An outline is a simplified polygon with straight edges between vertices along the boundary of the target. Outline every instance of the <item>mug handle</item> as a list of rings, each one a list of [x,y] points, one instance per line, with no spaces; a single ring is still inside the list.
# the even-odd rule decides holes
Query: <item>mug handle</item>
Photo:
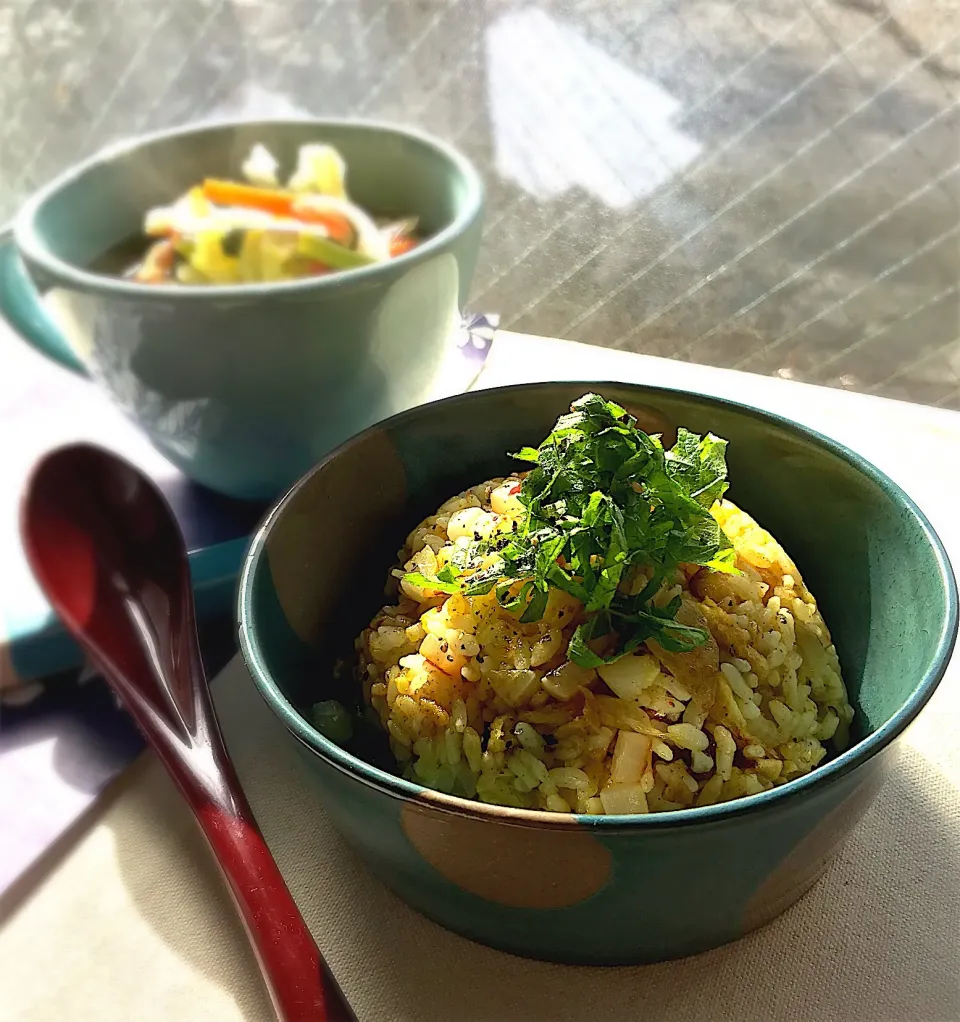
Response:
[[[42,306],[36,291],[27,274],[14,242],[13,229],[10,225],[0,232],[0,313],[27,343],[59,365],[81,376],[87,377],[87,371],[79,359],[69,347]]]

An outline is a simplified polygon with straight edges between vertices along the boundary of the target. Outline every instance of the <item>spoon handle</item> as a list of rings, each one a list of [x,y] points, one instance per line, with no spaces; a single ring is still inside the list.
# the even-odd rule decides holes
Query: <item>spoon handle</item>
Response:
[[[235,795],[228,806],[207,803],[194,809],[201,828],[214,853],[240,912],[265,979],[278,1017],[285,1022],[355,1022],[355,1018],[335,981],[323,963],[318,949],[286,885],[245,800]]]
[[[153,705],[115,674],[111,680],[144,734],[177,783],[194,814],[232,894],[264,976],[277,1015],[281,1022],[356,1022],[356,1018],[326,966],[258,826],[224,746],[205,682],[194,687],[192,695],[197,704],[188,741],[169,727]],[[111,665],[103,665],[105,674],[112,674]]]

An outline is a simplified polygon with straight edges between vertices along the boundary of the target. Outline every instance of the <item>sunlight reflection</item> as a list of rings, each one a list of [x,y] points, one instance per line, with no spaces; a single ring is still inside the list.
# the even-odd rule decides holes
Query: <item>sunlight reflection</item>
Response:
[[[489,100],[497,170],[536,198],[549,199],[577,185],[610,207],[621,208],[647,195],[696,158],[702,146],[669,123],[680,111],[680,104],[659,85],[641,76],[543,11],[531,7],[506,14],[487,28],[486,39]]]

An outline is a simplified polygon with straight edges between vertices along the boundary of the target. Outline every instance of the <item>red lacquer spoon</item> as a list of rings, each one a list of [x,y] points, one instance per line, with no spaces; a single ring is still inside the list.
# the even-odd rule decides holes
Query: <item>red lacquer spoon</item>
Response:
[[[133,466],[100,448],[83,444],[62,448],[46,456],[34,470],[23,499],[20,530],[30,565],[56,613],[112,686],[179,787],[195,815],[230,888],[267,983],[278,1017],[285,1022],[331,1022],[356,1019],[326,966],[266,844],[222,742],[198,648],[190,574],[183,538],[169,507],[156,487]]]

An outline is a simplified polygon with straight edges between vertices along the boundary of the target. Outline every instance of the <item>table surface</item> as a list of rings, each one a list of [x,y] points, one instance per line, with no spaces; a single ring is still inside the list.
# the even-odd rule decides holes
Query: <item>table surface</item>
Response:
[[[898,766],[875,806],[820,884],[775,923],[733,944],[685,962],[602,970],[527,962],[469,943],[420,918],[372,879],[338,838],[301,781],[301,765],[256,693],[241,663],[235,660],[213,684],[224,733],[265,834],[318,941],[361,1020],[657,1018],[663,1022],[710,1019],[843,1022],[864,1019],[946,1020],[960,1018],[960,862],[960,677],[954,664],[933,700],[902,741]],[[9,899],[0,942],[0,1020],[129,1022],[133,1020],[267,1020],[271,1013],[242,933],[192,820],[149,753],[128,772],[38,875]],[[960,413],[547,339],[505,333],[499,336],[479,386],[550,378],[616,380],[680,387],[728,397],[787,415],[829,434],[875,462],[910,492],[930,517],[956,562],[960,564],[960,523],[955,514],[960,488]]]

